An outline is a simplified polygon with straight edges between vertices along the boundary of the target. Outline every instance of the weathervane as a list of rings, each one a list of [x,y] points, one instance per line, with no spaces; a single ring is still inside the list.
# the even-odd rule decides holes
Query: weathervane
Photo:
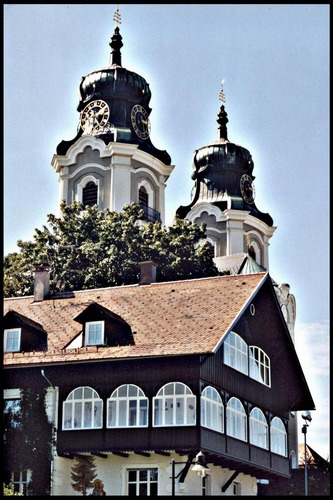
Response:
[[[117,4],[117,8],[115,12],[113,17],[113,21],[117,22],[116,23],[117,28],[119,23],[120,25],[121,23],[121,15],[119,11],[119,4]]]
[[[223,79],[221,83],[221,90],[219,94],[219,100],[223,103],[225,103],[226,99],[225,98],[224,89],[223,91],[223,86],[225,79]]]

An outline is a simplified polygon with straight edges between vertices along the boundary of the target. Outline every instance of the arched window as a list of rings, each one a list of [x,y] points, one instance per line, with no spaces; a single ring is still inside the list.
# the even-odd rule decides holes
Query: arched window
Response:
[[[245,441],[247,440],[247,419],[245,410],[240,400],[234,397],[233,397],[227,402],[226,417],[226,426],[227,434],[238,439]]]
[[[79,387],[72,391],[64,402],[63,405],[63,424],[62,426],[63,430],[94,429],[102,427],[103,402],[96,391],[90,387]]]
[[[248,253],[251,258],[255,260],[256,260],[256,253],[252,244],[248,249]]]
[[[139,202],[140,206],[147,207],[148,207],[148,195],[147,191],[145,187],[141,186],[139,189]]]
[[[249,373],[250,377],[270,387],[271,383],[270,364],[270,359],[262,349],[256,346],[249,346]]]
[[[202,391],[201,398],[201,425],[219,432],[223,432],[224,428],[224,422],[223,409],[224,409],[221,396],[215,388],[208,386]]]
[[[287,456],[287,435],[285,427],[281,419],[277,417],[274,417],[271,422],[270,432],[271,444],[271,451],[278,454],[283,456]]]
[[[264,414],[260,408],[254,407],[251,411],[249,418],[250,428],[250,443],[259,447],[266,449],[268,449],[268,426],[267,421]]]
[[[154,408],[153,417],[153,426],[181,426],[196,425],[196,399],[189,387],[182,383],[178,382],[172,382],[165,385],[161,388],[153,399]]]
[[[97,204],[98,192],[98,186],[93,181],[89,181],[83,189],[82,192],[82,202],[84,206],[92,206],[96,204]]]
[[[248,373],[247,348],[247,343],[236,333],[231,331],[228,335],[224,342],[224,363],[247,375]]]
[[[122,385],[115,390],[107,401],[107,428],[122,427],[148,427],[148,399],[140,388],[135,385],[129,384],[127,385]]]

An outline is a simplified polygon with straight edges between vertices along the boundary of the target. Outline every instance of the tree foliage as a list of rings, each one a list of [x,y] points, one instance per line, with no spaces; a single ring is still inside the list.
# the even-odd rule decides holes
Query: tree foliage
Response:
[[[21,395],[20,400],[12,400],[10,405],[5,407],[4,418],[4,467],[3,471],[6,484],[10,484],[12,472],[17,471],[31,470],[31,479],[27,487],[27,493],[34,496],[39,495],[44,496],[49,494],[52,435],[52,425],[48,420],[45,407],[45,390],[41,390],[37,388],[26,388],[21,390]]]
[[[51,271],[51,292],[67,291],[115,286],[138,283],[139,277],[139,262],[152,260],[157,263],[157,281],[165,281],[187,279],[218,275],[218,271],[213,260],[213,249],[206,240],[204,224],[200,227],[190,221],[176,218],[172,226],[166,227],[159,222],[142,224],[138,222],[143,217],[143,212],[137,204],[126,205],[122,212],[100,211],[96,205],[84,207],[81,203],[75,202],[71,205],[61,204],[61,216],[48,215],[48,223],[41,229],[35,229],[33,240],[28,242],[18,241],[19,252],[8,254],[4,260],[4,297],[33,295],[33,272],[36,265],[45,262],[49,263]]]
[[[71,478],[73,482],[71,483],[74,490],[82,493],[84,496],[87,495],[87,489],[95,487],[93,482],[97,475],[96,470],[95,461],[94,457],[86,456],[88,457],[77,457],[76,462],[71,468]]]

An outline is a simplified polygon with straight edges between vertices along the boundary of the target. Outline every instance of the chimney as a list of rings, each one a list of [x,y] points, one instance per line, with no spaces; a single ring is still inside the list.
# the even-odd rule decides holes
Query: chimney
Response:
[[[41,263],[35,265],[34,278],[34,301],[36,302],[44,300],[47,295],[48,295],[50,286],[50,267],[48,263]]]
[[[155,262],[151,261],[144,261],[146,262],[141,262],[139,263],[140,269],[140,280],[139,285],[147,285],[156,282],[156,269],[157,265]]]

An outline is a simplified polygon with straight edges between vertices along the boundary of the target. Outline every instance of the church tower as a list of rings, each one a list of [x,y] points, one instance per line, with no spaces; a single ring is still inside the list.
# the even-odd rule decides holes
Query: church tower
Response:
[[[228,116],[224,107],[225,99],[222,80],[222,86],[219,96],[221,106],[217,116],[218,130],[218,136],[216,141],[200,148],[194,152],[191,177],[194,182],[191,195],[192,201],[188,206],[180,206],[177,210],[176,215],[181,218],[185,218],[199,225],[205,223],[207,240],[211,243],[214,249],[214,261],[219,270],[233,274],[248,274],[265,271],[269,271],[269,241],[275,230],[272,217],[267,213],[263,213],[256,207],[253,169],[254,163],[250,153],[246,148],[228,140],[227,130]],[[296,315],[296,303],[294,295],[290,294],[290,286],[286,283],[278,284],[272,280],[276,295],[286,322],[292,341],[295,342],[294,330]],[[298,447],[297,430],[297,418],[292,418],[289,423],[289,436],[290,456],[292,467],[297,467],[297,453]]]
[[[77,135],[73,140],[60,142],[52,159],[52,166],[59,175],[60,201],[65,200],[66,205],[78,200],[85,205],[97,205],[102,210],[121,211],[126,204],[133,203],[140,204],[144,211],[143,221],[165,221],[165,191],[166,183],[173,169],[168,152],[155,148],[150,139],[150,107],[151,93],[149,85],[143,77],[122,67],[121,58],[122,39],[119,28],[121,18],[118,8],[113,16],[116,26],[110,42],[111,51],[109,66],[92,72],[82,78],[80,85],[80,98],[77,110],[80,114]]]
[[[218,136],[216,141],[200,148],[194,152],[192,178],[194,182],[191,204],[184,206],[180,206],[177,211],[177,215],[181,218],[186,218],[199,225],[205,222],[207,239],[213,245],[216,265],[222,271],[229,271],[237,274],[245,264],[248,273],[263,269],[268,270],[269,261],[268,254],[269,241],[275,230],[272,217],[267,213],[260,212],[255,204],[255,194],[253,169],[254,163],[250,152],[243,147],[229,140],[227,130],[228,117],[224,105],[225,99],[222,81],[222,87],[219,98],[222,103],[217,117],[218,129]]]

